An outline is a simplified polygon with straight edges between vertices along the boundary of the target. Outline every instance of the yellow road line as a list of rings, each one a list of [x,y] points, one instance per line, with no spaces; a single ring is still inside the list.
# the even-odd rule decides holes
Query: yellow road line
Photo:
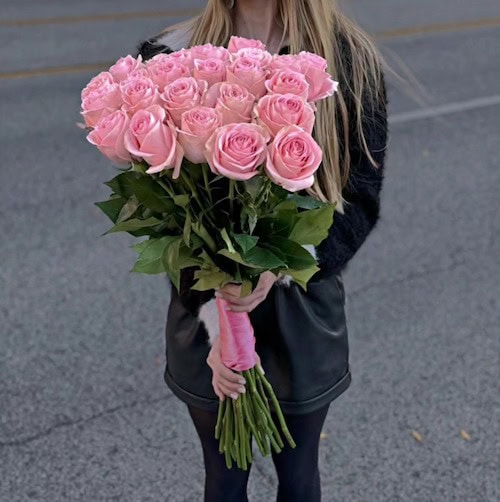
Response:
[[[382,40],[387,39],[400,38],[417,35],[452,32],[455,32],[486,27],[494,27],[500,25],[500,17],[493,17],[484,19],[469,21],[446,23],[433,24],[385,31],[375,34],[375,38]]]
[[[27,78],[42,76],[49,76],[80,73],[91,72],[95,71],[96,72],[102,71],[108,68],[114,63],[109,62],[107,63],[98,63],[75,65],[70,65],[57,67],[28,70],[15,71],[13,72],[0,73],[0,80]]]
[[[452,23],[445,23],[416,27],[412,27],[401,29],[384,31],[374,34],[374,37],[379,40],[392,39],[426,34],[437,33],[455,32],[486,27],[500,26],[500,17],[494,17],[494,18]],[[62,66],[58,67],[34,69],[0,73],[0,80],[26,78],[41,76],[48,76],[68,74],[82,73],[94,71],[101,71],[111,66],[112,62],[102,62],[100,63]],[[132,14],[123,14],[126,15],[132,16]],[[187,15],[185,10],[183,15]]]
[[[121,13],[94,15],[64,16],[45,18],[24,19],[12,20],[0,20],[0,26],[19,27],[26,27],[39,25],[60,24],[80,23],[106,21],[119,21],[144,18],[150,18],[159,17],[163,18],[176,17],[189,17],[197,14],[202,10],[190,8],[172,11],[149,11],[141,12]]]

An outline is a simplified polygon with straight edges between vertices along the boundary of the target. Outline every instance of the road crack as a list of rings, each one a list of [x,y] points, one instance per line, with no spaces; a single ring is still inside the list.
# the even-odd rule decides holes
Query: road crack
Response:
[[[173,395],[165,395],[163,396],[147,400],[137,400],[106,409],[100,412],[85,418],[60,420],[41,432],[28,436],[20,438],[16,438],[9,441],[0,441],[0,448],[9,447],[23,446],[35,441],[49,436],[54,432],[61,428],[68,427],[72,427],[76,425],[86,424],[93,421],[108,415],[111,415],[122,410],[133,408],[139,406],[143,407],[153,405],[160,402],[169,400]]]

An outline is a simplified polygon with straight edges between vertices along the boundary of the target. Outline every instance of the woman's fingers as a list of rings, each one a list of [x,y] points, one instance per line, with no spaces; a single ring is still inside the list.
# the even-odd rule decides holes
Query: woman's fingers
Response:
[[[234,383],[229,381],[225,379],[220,375],[216,373],[214,376],[216,383],[220,386],[222,390],[227,391],[230,393],[243,393],[245,390],[245,385],[243,385],[239,383]]]
[[[218,396],[219,400],[224,400],[226,396],[225,395],[221,390],[219,386],[215,381],[216,380],[212,380],[212,385],[214,389],[215,394]]]
[[[220,363],[216,365],[215,372],[221,376],[221,378],[231,383],[242,385],[245,385],[246,382],[244,378],[231,370],[231,369],[226,367],[221,361]]]
[[[261,289],[257,288],[250,294],[246,296],[242,297],[237,296],[230,294],[225,293],[221,291],[216,294],[216,296],[220,297],[229,302],[234,303],[240,305],[247,305],[254,302],[257,299],[262,300],[266,296],[265,292]]]
[[[225,395],[235,399],[241,394],[245,393],[245,388],[242,386],[237,386],[236,388],[232,385],[226,384],[226,382],[222,381],[217,381],[217,384],[219,388]]]

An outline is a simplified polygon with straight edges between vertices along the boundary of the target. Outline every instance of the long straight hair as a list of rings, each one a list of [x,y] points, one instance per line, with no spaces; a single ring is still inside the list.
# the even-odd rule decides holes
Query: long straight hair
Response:
[[[338,210],[343,214],[345,201],[342,196],[342,189],[347,183],[350,169],[349,132],[356,131],[358,142],[374,168],[378,167],[369,150],[363,130],[364,105],[382,98],[383,88],[381,70],[382,57],[370,37],[358,26],[340,12],[334,0],[278,0],[277,21],[283,29],[283,40],[287,37],[291,55],[305,50],[319,54],[327,60],[328,68],[334,79],[340,82],[339,91],[332,96],[317,103],[317,117],[313,135],[323,151],[323,163],[317,174],[315,183],[307,192],[323,201],[336,202]],[[211,43],[215,45],[226,45],[234,32],[234,11],[226,0],[209,0],[200,16],[166,29],[161,33],[168,35],[180,30],[188,34],[189,46]],[[355,114],[347,107],[348,101]],[[356,124],[348,123],[354,119]]]

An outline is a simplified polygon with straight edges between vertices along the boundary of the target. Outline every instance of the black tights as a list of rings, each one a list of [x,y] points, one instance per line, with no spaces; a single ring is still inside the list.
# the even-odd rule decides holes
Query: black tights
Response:
[[[323,408],[307,415],[284,415],[287,425],[297,445],[295,449],[290,448],[285,441],[285,447],[281,453],[272,456],[279,481],[277,502],[319,502],[321,498],[320,478],[318,466],[318,453],[320,434],[329,408],[329,404]],[[243,471],[234,464],[231,470],[226,468],[224,456],[218,452],[218,442],[214,436],[217,414],[189,406],[188,409],[202,444],[205,468],[205,495],[204,502],[247,502],[247,485],[250,469]]]

